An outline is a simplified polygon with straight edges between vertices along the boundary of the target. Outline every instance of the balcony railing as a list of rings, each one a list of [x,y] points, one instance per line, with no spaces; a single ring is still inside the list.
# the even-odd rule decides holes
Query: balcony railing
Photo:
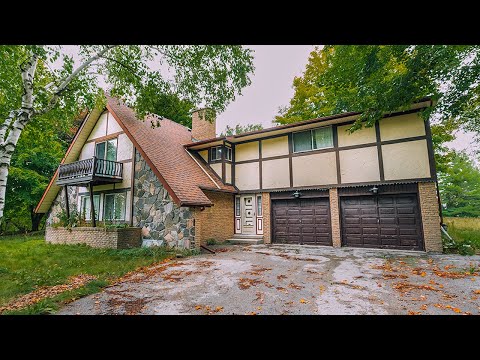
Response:
[[[123,163],[93,157],[91,158],[67,164],[63,164],[59,166],[57,185],[95,183],[93,184],[120,182],[122,181]]]

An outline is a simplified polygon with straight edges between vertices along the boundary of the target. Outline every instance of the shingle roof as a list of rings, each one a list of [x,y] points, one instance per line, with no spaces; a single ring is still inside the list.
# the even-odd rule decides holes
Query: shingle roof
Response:
[[[152,116],[148,117],[143,121],[137,118],[134,111],[123,103],[119,99],[107,96],[107,107],[146,161],[169,192],[177,204],[186,206],[191,205],[205,206],[213,205],[201,189],[217,191],[237,192],[233,186],[224,184],[218,176],[200,161],[194,159],[184,146],[191,142],[191,133],[189,129],[169,119],[160,120],[160,127],[152,128],[151,119],[156,123],[158,119]]]

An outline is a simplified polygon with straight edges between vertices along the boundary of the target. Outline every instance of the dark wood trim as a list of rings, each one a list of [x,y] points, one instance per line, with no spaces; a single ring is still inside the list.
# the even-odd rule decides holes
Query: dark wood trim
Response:
[[[180,199],[169,185],[165,179],[147,155],[140,146],[136,140],[128,130],[120,119],[111,108],[107,102],[106,109],[112,114],[115,119],[138,151],[165,188],[172,198],[174,202],[178,205],[182,203]]]
[[[128,163],[132,162],[132,159],[123,159],[125,160],[118,161],[116,162],[123,163]]]
[[[431,177],[435,179],[437,178],[436,171],[436,166],[434,153],[432,136],[431,131],[429,120],[425,120],[427,121],[424,121],[427,144],[428,154],[430,166],[430,173]]]
[[[110,116],[109,112],[107,112],[106,121],[105,136],[105,138],[108,134],[108,130],[109,118],[109,114]]]
[[[232,145],[232,156],[231,173],[231,182],[234,187],[235,187],[235,164],[236,166],[235,157],[235,145]]]
[[[261,139],[258,143],[259,149],[258,148],[259,154],[259,161],[258,159],[259,165],[259,188],[262,189],[262,176],[263,178],[262,169],[262,141]]]
[[[90,206],[91,204],[91,220],[94,228],[95,226],[96,228],[96,216],[94,207],[93,186],[92,184],[89,184]]]
[[[292,159],[293,149],[293,137],[292,133],[289,133],[288,136],[288,146],[289,152],[288,156],[289,160],[289,173],[290,187],[293,187],[293,163]]]
[[[65,195],[66,211],[67,218],[70,218],[70,211],[69,204],[68,191],[68,187],[66,184],[64,187]]]
[[[407,184],[382,184],[378,185],[379,189],[378,194],[374,194],[369,191],[369,186],[355,187],[347,187],[338,189],[338,196],[375,196],[380,195],[387,194],[414,193],[418,193],[418,187],[417,183],[409,183]]]
[[[283,137],[287,137],[289,133],[284,133],[280,134],[267,136],[260,138],[249,140],[241,141],[233,143],[236,145],[239,145],[247,143],[252,142],[263,140],[266,140],[274,138]],[[271,129],[275,129],[277,128],[273,128]]]
[[[85,142],[85,144],[90,143],[97,143],[106,141],[117,137],[120,135],[125,133],[124,131],[120,131],[120,132],[113,133],[108,135],[97,138],[92,139]]]
[[[131,177],[131,187],[130,185],[131,191],[130,197],[131,205],[130,222],[130,226],[133,226],[134,198],[135,175],[135,161],[136,149],[133,145],[132,157],[132,161],[131,159],[132,164]]]
[[[380,180],[383,181],[385,180],[384,171],[383,157],[382,150],[381,139],[379,121],[375,122],[376,143],[377,148],[378,160],[379,170]]]
[[[93,193],[94,195],[105,194],[124,193],[125,193],[130,190],[131,190],[131,187],[117,189],[99,190],[95,190],[95,187],[100,185],[95,185],[97,186],[93,186]],[[86,192],[79,192],[78,196],[89,196],[90,194],[90,192],[88,191]]]
[[[420,136],[419,136],[404,138],[391,140],[385,141],[381,141],[380,144],[382,145],[386,145],[399,143],[415,141],[422,140],[424,140],[428,138],[424,135]]]
[[[338,144],[338,127],[336,124],[332,126],[333,142],[333,148],[335,152],[336,165],[337,183],[340,184],[341,182],[341,175],[340,160]]]
[[[225,141],[223,141],[223,144],[221,150],[221,155],[222,171],[221,178],[223,183],[225,184],[226,182],[226,169],[225,162],[226,158],[225,154],[226,152]]]
[[[328,189],[323,189],[325,190],[308,190],[300,191],[301,195],[300,199],[307,198],[329,197],[329,193]],[[270,194],[270,199],[275,200],[295,199],[292,195],[293,191],[289,192],[275,192]]]
[[[211,188],[203,186],[199,186],[199,188],[203,191],[215,192],[235,195],[238,193],[235,191],[227,190],[225,189]]]

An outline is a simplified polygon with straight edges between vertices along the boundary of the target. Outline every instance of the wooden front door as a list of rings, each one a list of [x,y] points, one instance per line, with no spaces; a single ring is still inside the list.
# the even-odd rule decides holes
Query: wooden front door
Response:
[[[241,197],[241,204],[242,210],[241,208],[242,220],[242,234],[256,234],[255,217],[255,203],[253,195],[245,195]]]

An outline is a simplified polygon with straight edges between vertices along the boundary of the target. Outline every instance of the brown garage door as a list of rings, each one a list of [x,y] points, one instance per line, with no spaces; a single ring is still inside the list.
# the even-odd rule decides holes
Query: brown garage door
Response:
[[[313,199],[300,199],[278,200],[272,202],[273,232],[273,242],[278,243],[306,244],[313,245],[332,245],[329,200],[328,198],[317,198]]]
[[[401,194],[397,195],[389,195],[341,197],[342,229],[342,242],[343,246],[399,249],[412,250],[423,250],[423,243],[419,208],[416,194]]]

